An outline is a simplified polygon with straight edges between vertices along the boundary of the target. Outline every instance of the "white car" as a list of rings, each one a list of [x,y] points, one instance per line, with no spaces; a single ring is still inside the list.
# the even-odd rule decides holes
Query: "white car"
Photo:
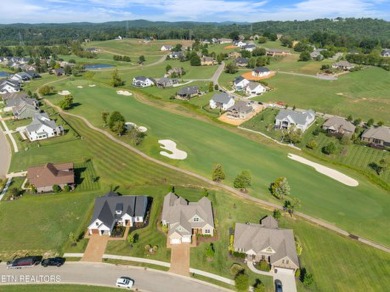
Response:
[[[133,287],[134,283],[134,282],[131,278],[123,276],[121,277],[119,277],[116,282],[116,286],[122,288],[127,288],[129,289]]]

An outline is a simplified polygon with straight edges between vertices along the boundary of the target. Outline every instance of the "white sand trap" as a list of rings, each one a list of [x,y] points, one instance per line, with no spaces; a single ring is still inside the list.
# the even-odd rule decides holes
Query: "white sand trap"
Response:
[[[82,89],[84,87],[82,86],[77,86],[77,88]]]
[[[88,86],[90,87],[95,87],[96,85],[95,84],[91,84],[91,85]]]
[[[172,152],[171,154],[165,151],[161,151],[160,154],[169,158],[179,160],[183,160],[187,158],[187,153],[184,151],[177,149],[177,144],[171,140],[159,140],[158,142],[163,145],[160,146],[161,148],[169,151]]]
[[[64,90],[57,93],[60,95],[70,95],[71,94],[68,90]]]
[[[137,129],[137,131],[143,133],[147,132],[147,128],[143,126],[139,126]]]
[[[132,130],[133,128],[137,128],[137,125],[135,123],[131,122],[127,122],[126,121],[125,126],[127,130]]]
[[[359,185],[358,181],[336,170],[311,161],[304,158],[300,156],[289,153],[288,156],[291,159],[299,162],[313,167],[318,172],[325,175],[346,185],[354,187]]]
[[[128,91],[120,90],[116,92],[118,93],[117,94],[126,96],[130,96],[133,94]]]

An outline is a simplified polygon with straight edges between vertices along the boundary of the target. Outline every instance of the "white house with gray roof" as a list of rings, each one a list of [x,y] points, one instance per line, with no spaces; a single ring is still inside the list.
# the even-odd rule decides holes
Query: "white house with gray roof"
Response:
[[[252,76],[257,77],[265,77],[270,75],[271,73],[271,72],[268,68],[264,67],[257,67],[252,70]]]
[[[150,78],[143,76],[136,76],[138,77],[134,77],[132,82],[133,86],[140,87],[147,87],[152,86],[154,85],[154,81]]]
[[[60,135],[64,133],[64,130],[62,126],[57,126],[55,122],[49,118],[46,113],[39,113],[35,114],[32,120],[32,123],[25,128],[25,132],[30,141],[42,140]]]
[[[191,243],[192,235],[199,234],[213,236],[214,232],[214,221],[211,201],[205,197],[201,198],[198,202],[189,202],[185,199],[171,192],[164,197],[162,216],[162,225],[168,226],[168,237],[170,244]]]
[[[286,109],[281,109],[275,119],[275,128],[282,129],[288,129],[292,128],[295,129],[299,129],[303,132],[314,122],[315,118],[315,112],[311,110],[305,111],[297,111]]]
[[[211,109],[214,109],[219,108],[225,111],[229,108],[234,105],[235,102],[233,98],[228,94],[224,92],[222,93],[218,93],[213,96],[211,100],[210,98],[209,105]]]
[[[262,93],[266,92],[266,87],[259,83],[255,82],[249,82],[247,85],[245,90],[247,95],[251,96],[258,95],[262,94]]]
[[[233,82],[233,88],[237,91],[241,91],[245,89],[250,82],[250,81],[241,76],[239,76],[235,78]]]
[[[10,93],[19,92],[21,89],[20,83],[18,81],[12,80],[2,80],[4,81],[0,81],[0,94]]]
[[[234,234],[234,241],[233,245],[236,252],[245,253],[247,260],[257,262],[264,260],[268,262],[273,270],[282,268],[296,271],[299,267],[299,261],[297,256],[293,230],[285,229],[279,229],[277,221],[272,216],[268,216],[262,219],[260,224],[254,224],[250,223],[246,224],[236,222]]]
[[[243,101],[239,101],[232,106],[233,107],[228,108],[227,112],[227,116],[232,118],[243,119],[248,118],[246,117],[254,111],[252,106],[250,106],[247,102]]]
[[[104,196],[96,198],[92,219],[88,227],[88,232],[90,235],[94,234],[111,236],[111,233],[115,225],[127,226],[131,227],[137,223],[143,223],[147,214],[148,200],[147,196],[121,196],[111,191]]]

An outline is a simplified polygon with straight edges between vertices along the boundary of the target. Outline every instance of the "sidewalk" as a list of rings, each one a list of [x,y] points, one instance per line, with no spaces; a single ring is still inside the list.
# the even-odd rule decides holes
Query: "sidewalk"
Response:
[[[13,146],[14,150],[15,153],[19,152],[16,142],[13,136],[12,135],[12,130],[11,132],[1,116],[0,114],[0,119],[3,126],[5,130],[4,133],[9,135],[10,138]]]

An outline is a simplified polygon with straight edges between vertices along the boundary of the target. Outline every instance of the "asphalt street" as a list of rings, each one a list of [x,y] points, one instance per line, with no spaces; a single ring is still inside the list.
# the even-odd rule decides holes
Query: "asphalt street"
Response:
[[[16,269],[7,269],[5,262],[0,263],[0,285],[13,284],[37,284],[41,283],[82,284],[115,287],[116,279],[121,276],[127,276],[131,278],[135,281],[134,288],[139,291],[158,292],[173,291],[182,292],[214,292],[226,290],[219,287],[206,284],[187,277],[178,276],[173,274],[143,268],[99,263],[66,262],[62,267],[48,267],[36,266],[28,268]]]

